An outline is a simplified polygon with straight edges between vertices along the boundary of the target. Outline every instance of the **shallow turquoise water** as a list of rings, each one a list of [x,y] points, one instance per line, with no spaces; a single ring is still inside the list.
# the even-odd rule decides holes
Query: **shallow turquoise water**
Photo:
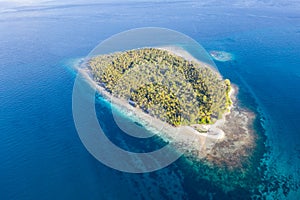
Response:
[[[101,164],[90,155],[79,140],[72,117],[72,91],[75,75],[71,68],[77,58],[84,57],[101,41],[113,34],[132,28],[148,26],[157,26],[169,28],[185,33],[199,42],[208,50],[217,50],[230,52],[235,56],[235,60],[230,62],[215,62],[222,74],[241,87],[240,99],[244,105],[260,113],[266,132],[258,128],[259,134],[267,134],[266,144],[270,147],[266,157],[267,169],[261,177],[257,188],[269,188],[271,193],[264,189],[257,189],[274,198],[299,199],[300,147],[299,133],[300,111],[300,23],[297,8],[248,8],[204,6],[194,2],[156,3],[142,2],[144,3],[117,3],[52,6],[13,7],[14,11],[1,11],[0,16],[0,127],[1,138],[0,143],[0,199],[153,199],[234,199],[247,199],[253,194],[247,186],[226,191],[222,186],[230,184],[230,173],[219,174],[219,182],[214,182],[215,169],[207,170],[207,166],[180,159],[168,167],[156,172],[144,174],[129,174],[116,171]],[[139,148],[143,147],[144,143],[132,138],[126,138],[113,122],[107,106],[100,100],[96,106],[99,117],[106,116],[100,123],[107,127],[107,135],[118,144],[132,144]],[[164,144],[160,141],[156,141],[157,148]]]

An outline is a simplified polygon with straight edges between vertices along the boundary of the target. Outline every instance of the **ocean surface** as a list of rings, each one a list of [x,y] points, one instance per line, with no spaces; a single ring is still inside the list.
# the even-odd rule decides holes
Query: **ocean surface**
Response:
[[[258,4],[252,3],[219,4],[213,1],[172,1],[168,2],[144,1],[89,3],[85,1],[68,2],[64,3],[53,1],[30,3],[0,2],[0,186],[0,200],[13,199],[140,199],[300,199],[300,33],[300,6],[296,1],[267,4],[262,1]],[[225,51],[234,55],[234,60],[226,62],[215,62],[220,72],[240,87],[239,99],[241,104],[257,114],[255,128],[259,139],[256,151],[250,163],[245,164],[246,173],[241,173],[242,170],[230,171],[213,167],[182,157],[171,165],[158,171],[144,174],[133,174],[116,171],[100,163],[85,149],[78,136],[72,116],[72,93],[76,72],[73,67],[80,59],[88,55],[90,51],[102,41],[114,34],[130,29],[141,27],[164,27],[184,33],[199,42],[207,50]],[[105,128],[107,136],[120,145],[141,147],[145,144],[134,138],[126,139],[113,121],[110,107],[101,98],[97,98],[96,109],[101,123]],[[157,139],[148,144],[147,148],[161,147],[165,144]]]

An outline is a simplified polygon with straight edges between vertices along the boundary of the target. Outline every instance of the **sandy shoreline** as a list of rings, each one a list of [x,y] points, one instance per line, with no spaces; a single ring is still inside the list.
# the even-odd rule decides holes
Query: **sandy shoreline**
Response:
[[[251,120],[251,114],[245,111],[241,113],[236,101],[236,97],[238,88],[235,85],[230,92],[230,97],[234,104],[229,108],[230,112],[223,114],[222,119],[217,120],[214,124],[203,126],[207,129],[207,133],[198,132],[195,128],[188,126],[173,127],[167,123],[162,121],[147,114],[140,109],[132,106],[125,100],[114,97],[102,87],[93,80],[93,76],[89,69],[85,66],[79,66],[78,71],[89,84],[96,89],[99,94],[112,103],[115,107],[126,115],[130,112],[130,118],[140,123],[148,130],[155,133],[163,139],[175,145],[176,149],[188,156],[192,156],[201,159],[205,158],[211,162],[219,164],[215,161],[226,159],[221,152],[234,153],[236,158],[236,152],[243,151],[243,147],[249,143],[253,142],[253,137],[251,137],[252,131],[248,131],[253,119],[253,116]],[[182,48],[174,46],[168,46],[166,47],[158,47],[172,53],[185,58],[185,59],[194,61],[199,63],[202,65],[208,65],[201,62],[194,57]],[[223,149],[226,145],[227,141],[232,141],[233,136],[237,141],[234,147],[230,146],[225,151],[221,149],[219,144],[223,144]],[[230,122],[230,121],[234,121],[237,128],[236,131]],[[232,162],[228,162],[229,165],[232,165]],[[238,137],[242,135],[248,137]],[[240,133],[241,129],[244,134]]]

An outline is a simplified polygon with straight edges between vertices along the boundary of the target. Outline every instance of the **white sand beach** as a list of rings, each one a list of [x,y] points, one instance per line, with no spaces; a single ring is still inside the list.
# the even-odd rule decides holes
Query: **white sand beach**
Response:
[[[241,112],[236,103],[237,88],[235,85],[230,92],[230,97],[234,104],[230,107],[229,112],[223,115],[222,119],[217,120],[213,125],[199,125],[208,132],[200,132],[191,126],[186,126],[174,127],[161,120],[151,116],[140,109],[129,104],[127,100],[114,97],[102,87],[94,81],[90,70],[85,66],[79,66],[78,71],[91,86],[96,89],[98,93],[108,100],[118,109],[125,114],[130,112],[130,117],[133,118],[142,123],[145,128],[155,133],[163,139],[174,144],[177,150],[187,155],[196,157],[200,159],[205,158],[210,158],[219,155],[219,157],[223,157],[222,152],[214,152],[216,144],[230,140],[233,134],[237,140],[235,147],[228,151],[220,150],[228,153],[232,152],[236,152],[246,144],[253,142],[253,135],[248,130],[253,120],[253,118],[247,111]],[[201,62],[194,57],[182,48],[175,46],[169,46],[165,47],[158,47],[160,48],[182,57],[188,60],[192,60],[208,67],[207,64]],[[230,119],[235,121],[234,127],[230,128],[233,124],[227,121]],[[245,133],[238,133],[236,130],[241,130]],[[245,137],[238,137],[239,134]],[[214,158],[214,161],[219,159]]]

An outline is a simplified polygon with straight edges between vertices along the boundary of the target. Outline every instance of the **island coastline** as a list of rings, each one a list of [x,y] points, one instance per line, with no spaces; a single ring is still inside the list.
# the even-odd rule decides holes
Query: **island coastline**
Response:
[[[230,97],[233,103],[230,107],[228,112],[223,114],[222,118],[218,120],[213,124],[203,125],[207,129],[206,133],[200,132],[191,126],[183,126],[175,127],[161,120],[149,115],[142,110],[131,105],[126,100],[114,97],[105,88],[100,86],[93,78],[93,74],[88,68],[86,64],[82,64],[78,69],[78,71],[87,82],[105,99],[109,101],[118,109],[126,115],[126,113],[131,113],[129,116],[139,122],[148,130],[154,132],[165,141],[174,143],[175,148],[174,150],[185,154],[185,156],[207,161],[210,163],[220,165],[224,163],[232,167],[240,166],[243,158],[250,154],[255,145],[254,142],[255,139],[254,132],[252,125],[255,117],[253,113],[248,110],[240,108],[236,98],[238,90],[237,86],[233,85],[230,91]],[[181,47],[173,46],[158,47],[158,48],[169,51],[171,53],[182,57],[187,60],[197,62],[203,65],[208,66],[207,64],[200,61],[195,58]]]

